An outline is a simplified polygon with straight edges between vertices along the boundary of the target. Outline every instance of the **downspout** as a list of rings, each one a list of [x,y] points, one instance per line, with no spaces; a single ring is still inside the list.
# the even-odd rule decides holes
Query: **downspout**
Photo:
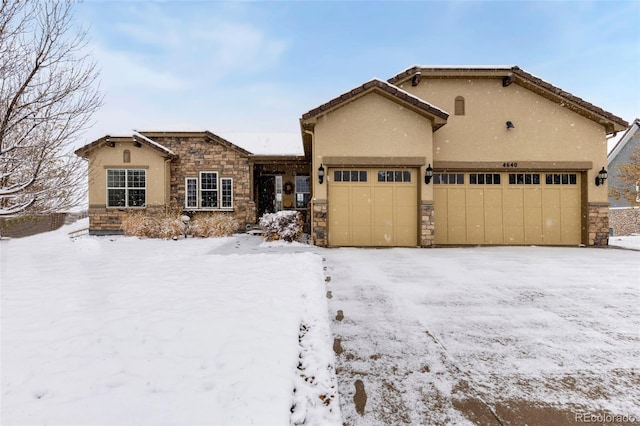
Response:
[[[313,131],[304,128],[304,125],[302,128],[305,134],[308,134],[311,138],[312,142],[311,147],[311,163],[310,172],[312,193],[311,196],[311,203],[309,215],[311,241],[313,245],[317,245],[316,239],[314,231],[315,223],[314,217],[315,203],[315,190],[313,190],[316,184],[316,177],[314,171],[314,164],[315,142],[315,136]]]
[[[165,206],[165,211],[168,211],[170,208],[170,194],[171,196],[170,187],[170,166],[167,165],[173,160],[169,157],[164,159],[164,172],[163,170],[164,178],[164,186],[165,198],[164,202]]]

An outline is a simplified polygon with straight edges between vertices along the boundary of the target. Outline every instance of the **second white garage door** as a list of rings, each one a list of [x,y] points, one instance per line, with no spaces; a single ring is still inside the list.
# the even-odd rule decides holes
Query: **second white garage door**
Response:
[[[329,169],[328,178],[328,241],[330,246],[416,246],[418,232],[417,169],[367,168],[336,169]]]
[[[539,172],[531,173],[439,173],[434,175],[435,244],[484,244],[511,245],[533,244],[550,245],[577,245],[581,243],[581,190],[580,173]]]

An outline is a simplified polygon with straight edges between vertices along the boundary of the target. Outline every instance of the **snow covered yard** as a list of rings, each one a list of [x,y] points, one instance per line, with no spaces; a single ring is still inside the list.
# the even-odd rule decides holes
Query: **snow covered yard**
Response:
[[[340,424],[335,382],[322,261],[321,256],[311,253],[216,254],[223,244],[233,247],[236,238],[165,241],[120,237],[83,237],[72,242],[67,234],[74,227],[23,239],[0,241],[1,271],[1,425],[247,425],[285,425],[305,419],[318,424]]]
[[[639,424],[640,416],[640,251],[614,249],[519,247],[481,247],[477,248],[363,250],[343,248],[323,252],[327,259],[333,332],[342,414],[347,425],[421,424],[571,424],[583,421],[614,423]],[[358,392],[355,381],[363,382]]]

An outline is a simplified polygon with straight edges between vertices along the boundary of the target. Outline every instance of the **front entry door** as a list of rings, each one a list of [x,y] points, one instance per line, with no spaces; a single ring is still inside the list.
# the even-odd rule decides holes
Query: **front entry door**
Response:
[[[275,212],[275,176],[260,176],[258,179],[258,183],[257,187],[258,191],[258,218],[267,213],[271,213]]]

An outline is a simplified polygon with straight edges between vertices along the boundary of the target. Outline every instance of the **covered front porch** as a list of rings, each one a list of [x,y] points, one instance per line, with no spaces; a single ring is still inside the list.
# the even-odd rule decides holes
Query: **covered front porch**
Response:
[[[257,155],[250,158],[252,191],[252,201],[256,204],[257,222],[262,215],[284,210],[293,210],[298,211],[302,214],[305,225],[304,233],[310,230],[309,205],[311,198],[311,182],[310,163],[305,156],[275,155]]]

